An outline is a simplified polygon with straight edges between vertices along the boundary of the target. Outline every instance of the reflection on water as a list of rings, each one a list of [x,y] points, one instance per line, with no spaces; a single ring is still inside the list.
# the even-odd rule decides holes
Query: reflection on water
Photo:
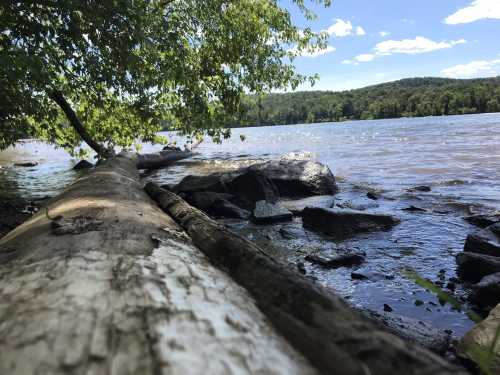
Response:
[[[183,161],[168,169],[158,171],[147,177],[159,183],[174,183],[188,173],[207,174],[214,170],[231,166],[227,161],[273,158],[289,152],[306,150],[312,152],[340,178],[342,191],[336,202],[343,203],[359,200],[368,187],[382,192],[385,198],[377,202],[379,211],[392,213],[402,218],[402,223],[391,231],[360,236],[344,243],[344,246],[362,248],[367,254],[367,262],[363,267],[365,272],[395,276],[366,282],[351,279],[351,269],[343,268],[334,271],[308,265],[308,270],[322,283],[349,298],[351,303],[377,310],[385,303],[391,305],[396,313],[431,322],[438,327],[451,329],[457,334],[463,334],[472,324],[465,315],[439,303],[435,297],[405,278],[400,271],[404,267],[410,267],[434,281],[444,272],[446,281],[455,274],[455,255],[462,250],[465,237],[473,228],[461,218],[465,215],[486,210],[500,210],[500,114],[476,115],[350,122],[341,123],[234,129],[233,138],[219,146],[205,140],[196,150],[201,154],[191,159]],[[16,148],[0,153],[0,191],[4,194],[17,194],[29,198],[55,194],[69,184],[77,174],[71,169],[75,162],[65,152],[40,143],[25,143]],[[405,189],[418,185],[429,185],[433,190],[428,193],[408,193]],[[28,168],[12,167],[15,161],[39,161],[38,167]],[[428,210],[420,213],[402,211],[411,205]],[[145,145],[143,152],[158,151],[160,146]],[[414,303],[417,298],[425,303],[417,308]],[[246,136],[245,143],[240,140],[240,133]],[[458,286],[458,295],[465,292]],[[283,255],[291,259],[295,254]],[[242,164],[236,161],[233,166]]]

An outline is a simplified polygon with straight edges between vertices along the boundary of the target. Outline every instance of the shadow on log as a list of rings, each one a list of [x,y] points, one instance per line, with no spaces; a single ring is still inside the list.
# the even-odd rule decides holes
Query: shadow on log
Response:
[[[324,374],[362,375],[371,374],[458,375],[467,373],[466,371],[455,367],[436,355],[414,344],[406,342],[380,329],[373,323],[353,310],[340,298],[320,287],[301,275],[288,269],[282,264],[273,259],[253,243],[233,233],[198,210],[192,207],[174,193],[162,189],[151,183],[144,188],[150,196],[158,202],[159,206],[184,228],[196,246],[218,267],[228,272],[230,276],[251,293],[260,308],[283,336]]]

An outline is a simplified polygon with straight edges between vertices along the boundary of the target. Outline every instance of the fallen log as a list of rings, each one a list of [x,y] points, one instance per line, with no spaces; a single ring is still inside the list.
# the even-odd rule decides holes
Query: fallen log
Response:
[[[254,373],[315,374],[315,370],[305,358],[280,336],[256,306],[251,296],[224,273],[213,267],[202,253],[196,249],[181,227],[162,211],[143,191],[136,167],[137,159],[122,156],[109,159],[77,180],[36,215],[0,240],[0,375],[47,374],[114,374],[125,375]]]
[[[342,299],[322,288],[298,273],[292,271],[269,256],[253,243],[233,233],[198,210],[192,207],[174,193],[162,189],[150,182],[145,189],[150,196],[158,202],[159,206],[180,224],[191,238],[194,244],[217,266],[227,271],[230,276],[251,293],[261,310],[288,341],[317,367],[324,374],[343,374],[347,375],[370,374],[414,374],[422,375],[467,374],[465,370],[454,367],[438,356],[414,344],[402,340],[382,330],[376,325],[350,308]]]

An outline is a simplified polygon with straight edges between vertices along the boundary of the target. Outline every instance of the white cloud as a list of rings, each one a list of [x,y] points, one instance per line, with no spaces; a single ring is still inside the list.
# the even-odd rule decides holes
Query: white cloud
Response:
[[[366,33],[364,29],[361,26],[357,26],[356,29],[356,35],[358,36],[362,36],[366,35]]]
[[[403,54],[409,54],[411,55],[425,53],[437,50],[452,48],[454,45],[466,43],[467,42],[463,39],[448,42],[444,41],[440,42],[436,42],[423,37],[418,36],[414,39],[394,40],[390,40],[378,43],[375,47],[376,54],[381,55],[389,55],[398,53]]]
[[[329,29],[324,30],[328,35],[338,37],[343,37],[355,35],[361,36],[366,35],[365,31],[360,25],[354,28],[351,22],[340,19],[336,19],[334,24],[327,28]]]
[[[379,34],[381,37],[386,37],[390,35],[391,33],[388,31],[380,31]]]
[[[470,78],[500,75],[500,58],[495,60],[489,60],[491,61],[481,60],[473,61],[467,64],[458,65],[442,70],[441,72],[445,77],[454,78]]]
[[[370,61],[374,60],[375,56],[374,54],[369,54],[369,53],[367,54],[361,54],[355,57],[355,60],[359,62],[370,62]]]
[[[297,47],[288,50],[288,52],[296,56],[312,58],[335,52],[336,48],[332,46],[328,45],[326,48],[322,49],[316,49],[304,50],[299,53]]]
[[[500,19],[500,0],[474,0],[470,5],[464,8],[460,9],[453,14],[447,17],[444,21],[447,24],[454,25],[474,22],[483,19]]]

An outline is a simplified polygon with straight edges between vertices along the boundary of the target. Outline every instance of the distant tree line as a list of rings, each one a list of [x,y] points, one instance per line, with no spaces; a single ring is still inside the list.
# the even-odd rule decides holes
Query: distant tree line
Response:
[[[462,80],[439,78],[412,78],[343,92],[315,91],[275,94],[271,94],[264,97],[252,96],[244,97],[237,126],[248,126],[303,123],[332,122],[348,120],[358,120],[467,114],[494,112],[500,112],[500,77],[493,78]]]

